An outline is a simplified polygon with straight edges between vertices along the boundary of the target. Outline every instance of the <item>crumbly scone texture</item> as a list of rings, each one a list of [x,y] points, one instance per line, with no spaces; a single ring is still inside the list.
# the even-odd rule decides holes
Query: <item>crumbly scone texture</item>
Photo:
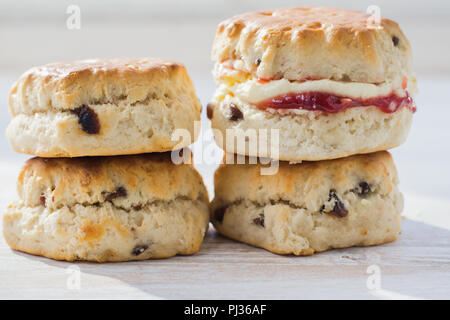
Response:
[[[400,226],[403,198],[397,187],[398,181],[396,170],[391,157],[387,151],[364,155],[360,155],[334,160],[296,164],[280,162],[278,172],[273,175],[261,175],[261,164],[240,164],[221,165],[215,175],[215,197],[211,205],[211,220],[218,232],[228,237],[281,254],[307,255],[333,248],[374,245],[396,240],[401,231]]]
[[[129,154],[166,151],[186,146],[195,140],[197,134],[194,130],[194,122],[200,119],[201,105],[196,95],[193,84],[184,66],[180,63],[164,59],[149,58],[139,59],[119,59],[87,60],[68,63],[55,63],[33,68],[23,74],[13,86],[9,95],[9,108],[13,118],[7,130],[7,137],[15,151],[45,157],[63,157]],[[191,140],[172,140],[172,134],[178,129],[186,129],[190,134]]]
[[[341,9],[320,7],[295,7],[246,13],[235,16],[219,24],[212,50],[212,59],[217,63],[233,60],[235,68],[251,73],[262,79],[274,79],[285,78],[291,80],[318,79],[328,79],[372,83],[378,83],[397,78],[399,73],[408,77],[412,74],[412,61],[410,44],[396,22],[381,17],[378,24],[374,16],[355,11]]]
[[[199,250],[209,222],[208,195],[200,175],[191,165],[185,164],[177,165],[171,162],[170,153],[132,156],[78,158],[69,159],[65,158],[34,158],[27,161],[19,176],[17,186],[19,199],[9,205],[3,217],[3,230],[6,241],[14,249],[59,260],[122,261],[169,257],[178,254],[193,254]]]
[[[311,111],[295,110],[272,112],[259,109],[234,97],[226,97],[222,102],[209,104],[212,126],[215,130],[215,138],[217,145],[227,152],[244,155],[266,157],[289,161],[315,161],[340,158],[356,154],[367,153],[391,149],[402,144],[406,139],[412,122],[413,112],[404,106],[393,113],[384,113],[374,106],[370,107],[353,107],[337,113],[327,113],[319,111]],[[238,108],[242,115],[241,119],[233,117],[231,107]]]

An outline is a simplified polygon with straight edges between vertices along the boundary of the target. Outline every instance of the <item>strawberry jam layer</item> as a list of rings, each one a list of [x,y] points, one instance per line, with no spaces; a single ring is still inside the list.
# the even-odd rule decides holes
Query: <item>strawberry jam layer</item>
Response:
[[[302,109],[310,111],[321,111],[331,113],[336,113],[352,107],[371,106],[376,106],[383,112],[388,113],[392,113],[404,106],[408,108],[413,112],[417,111],[413,100],[407,92],[404,97],[400,97],[394,93],[384,96],[365,99],[358,99],[339,96],[324,92],[303,92],[301,93],[289,93],[265,100],[257,104],[259,109],[266,109],[270,108],[275,109]]]

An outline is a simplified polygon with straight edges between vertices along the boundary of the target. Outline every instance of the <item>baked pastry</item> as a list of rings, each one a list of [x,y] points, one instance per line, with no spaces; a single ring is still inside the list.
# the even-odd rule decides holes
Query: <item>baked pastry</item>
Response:
[[[8,206],[3,217],[3,230],[6,241],[14,249],[59,260],[120,261],[170,257],[179,254],[192,254],[198,251],[205,235],[209,221],[208,195],[201,177],[191,165],[185,164],[176,165],[171,162],[170,153],[150,154],[108,157],[54,158],[34,158],[27,161],[18,178],[18,189],[19,199]]]
[[[141,59],[119,59],[89,60],[65,63],[55,63],[33,68],[26,72],[12,87],[9,97],[9,108],[13,118],[7,130],[7,136],[14,151],[45,157],[68,157],[131,154],[168,151],[174,148],[179,149],[190,144],[196,137],[194,130],[194,122],[200,120],[201,106],[185,67],[180,63],[164,59],[143,58]],[[172,141],[172,135],[176,129],[186,129],[190,134],[191,139],[177,140]]]
[[[364,155],[357,155],[341,159],[295,164],[280,161],[278,171],[275,175],[260,175],[261,164],[237,164],[221,165],[215,174],[215,197],[211,205],[211,220],[216,230],[224,236],[281,254],[308,255],[333,248],[376,245],[396,240],[400,232],[401,213],[403,206],[403,198],[397,187],[398,181],[396,170],[390,154],[385,151]]]
[[[294,161],[332,159],[357,154],[386,150],[400,145],[406,138],[416,108],[412,97],[416,92],[416,81],[412,74],[412,61],[410,44],[396,22],[382,18],[379,25],[374,25],[370,16],[359,12],[340,9],[316,7],[299,7],[294,8],[260,11],[238,15],[221,23],[217,30],[212,52],[212,57],[215,62],[213,74],[217,83],[215,94],[207,109],[213,127],[222,134],[216,134],[216,141],[226,152]],[[279,129],[278,139],[268,139],[267,147],[256,146],[259,142],[252,134],[266,129]],[[231,142],[226,145],[225,136],[233,134],[244,143]],[[271,147],[279,150],[277,155],[271,154]]]

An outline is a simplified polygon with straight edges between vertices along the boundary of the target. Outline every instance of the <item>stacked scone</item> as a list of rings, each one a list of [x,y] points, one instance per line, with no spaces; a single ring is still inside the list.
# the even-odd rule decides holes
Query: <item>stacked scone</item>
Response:
[[[218,145],[228,152],[249,156],[274,158],[280,161],[277,173],[273,175],[263,175],[259,164],[222,164],[215,174],[215,198],[212,204],[212,221],[216,229],[225,236],[279,253],[302,255],[329,249],[360,245],[373,245],[395,240],[400,232],[400,215],[403,205],[395,167],[388,150],[401,144],[406,138],[416,108],[412,98],[416,91],[412,70],[411,50],[408,41],[396,23],[382,18],[379,23],[367,14],[342,9],[301,7],[248,13],[236,16],[221,23],[217,31],[212,54],[215,65],[213,73],[218,86],[208,109]],[[277,135],[277,139],[269,139],[261,133],[265,128]],[[230,135],[239,139],[239,143],[232,142]]]
[[[207,191],[199,174],[190,164],[173,164],[170,150],[187,146],[195,139],[194,122],[200,119],[201,106],[196,96],[194,88],[184,66],[176,62],[163,59],[132,59],[90,60],[69,63],[59,63],[33,68],[24,74],[14,85],[9,95],[9,107],[13,118],[7,130],[7,136],[15,151],[39,156],[26,161],[18,179],[19,198],[8,207],[3,219],[3,232],[8,243],[13,249],[61,260],[120,261],[168,257],[178,254],[192,254],[199,250],[209,223]],[[172,135],[176,129],[184,129],[193,139],[173,140]]]

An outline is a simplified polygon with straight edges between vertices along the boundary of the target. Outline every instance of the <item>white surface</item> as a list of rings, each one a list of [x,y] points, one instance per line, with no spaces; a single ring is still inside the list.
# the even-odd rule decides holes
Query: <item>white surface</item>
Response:
[[[450,298],[450,150],[449,146],[450,134],[449,124],[450,112],[446,94],[450,93],[450,78],[419,77],[420,94],[417,98],[418,111],[415,116],[413,127],[407,143],[393,151],[401,181],[401,189],[405,195],[406,207],[404,213],[408,218],[403,224],[403,233],[397,242],[375,247],[334,250],[308,257],[286,257],[277,255],[223,238],[210,231],[199,253],[193,256],[179,257],[164,260],[109,264],[77,263],[60,262],[11,251],[0,238],[0,298],[107,298],[145,298],[149,299],[166,298],[214,299],[265,298],[279,299],[290,298],[343,298],[393,299],[404,298]],[[2,157],[0,161],[0,205],[2,209],[16,196],[15,180],[21,165],[28,156],[13,154],[2,135],[0,142]],[[194,76],[194,81],[204,106],[208,100],[214,87],[209,76]],[[380,268],[381,289],[369,290],[366,284],[370,275],[367,268],[373,264]],[[69,290],[66,283],[71,279],[66,268],[80,267],[80,290]],[[215,165],[197,164],[212,195],[212,175]],[[5,102],[8,89],[15,77],[0,75],[0,102]],[[1,103],[0,124],[3,133],[9,118],[6,112],[6,105]],[[211,140],[203,141],[202,150],[216,150]],[[209,126],[203,113],[204,129],[208,130]]]

